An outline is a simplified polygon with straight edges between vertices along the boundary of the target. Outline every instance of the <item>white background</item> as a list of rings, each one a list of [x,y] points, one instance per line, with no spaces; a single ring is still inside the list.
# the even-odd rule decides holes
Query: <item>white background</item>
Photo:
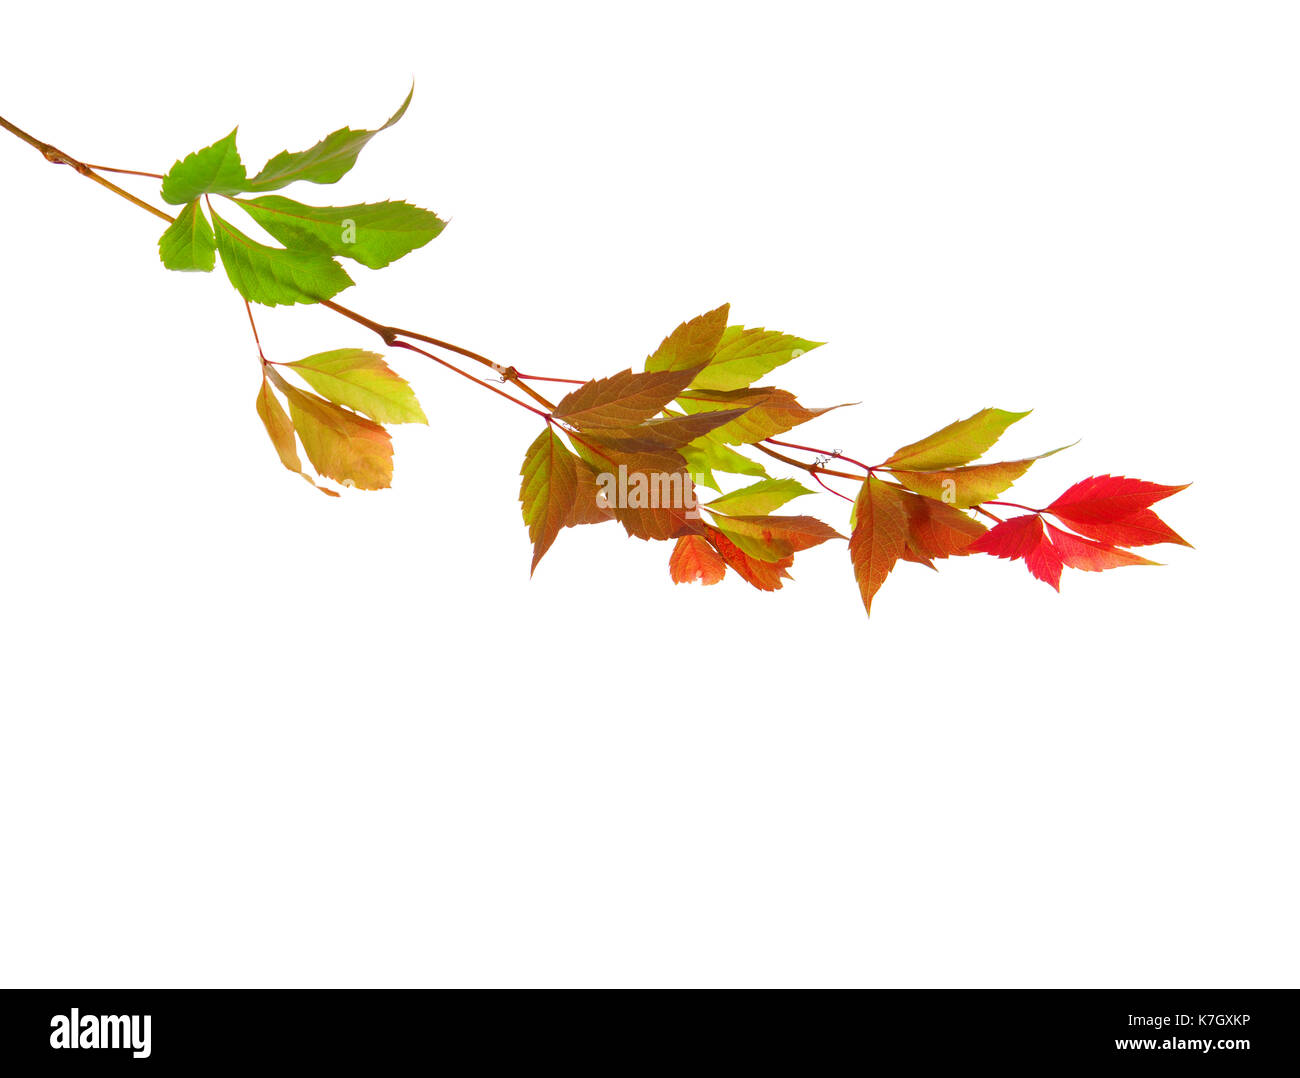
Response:
[[[249,167],[343,125],[375,127],[417,81],[414,106],[337,187],[285,192],[328,203],[403,197],[453,219],[435,243],[339,297],[367,313],[459,342],[536,373],[591,377],[636,365],[678,321],[730,299],[735,320],[832,342],[773,377],[810,404],[863,402],[801,429],[800,439],[874,459],[984,405],[1037,411],[1007,434],[997,460],[1084,440],[1032,470],[1011,497],[1041,505],[1080,477],[1108,472],[1194,486],[1162,509],[1198,549],[1157,548],[1166,568],[1066,575],[1061,595],[994,558],[899,568],[865,618],[842,543],[806,553],[782,593],[671,585],[665,546],[626,539],[614,525],[563,534],[530,583],[516,472],[536,421],[420,358],[396,353],[434,424],[398,430],[394,489],[327,500],[280,468],[253,411],[258,370],[242,306],[221,275],[167,274],[156,259],[159,222],[3,135],[3,725],[0,729],[0,979],[11,985],[544,985],[1271,986],[1296,984],[1295,481],[1298,37],[1293,5],[1237,3],[683,4],[392,4],[373,2],[214,9],[170,4],[23,6],[7,11],[0,114],[86,161],[159,171],[235,126]],[[263,309],[259,322],[272,359],[379,342],[327,310]],[[844,504],[826,496],[791,505],[844,527]]]

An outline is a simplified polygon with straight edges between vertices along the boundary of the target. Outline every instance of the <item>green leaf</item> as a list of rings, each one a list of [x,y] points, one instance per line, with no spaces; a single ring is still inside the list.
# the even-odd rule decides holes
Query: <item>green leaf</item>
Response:
[[[577,459],[548,425],[528,449],[520,473],[522,477],[520,495],[523,517],[534,545],[534,554],[530,572],[534,571],[562,528],[573,520],[578,492]]]
[[[335,207],[312,207],[275,194],[257,198],[236,200],[261,227],[287,247],[321,245],[335,255],[350,258],[370,268],[381,268],[429,242],[441,232],[446,224],[431,212],[400,201]],[[310,236],[313,242],[304,244],[303,235]]]
[[[321,302],[353,284],[352,279],[325,250],[285,250],[262,245],[240,232],[213,211],[217,251],[221,254],[223,265],[232,285],[249,301],[269,305]]]
[[[723,337],[729,312],[729,303],[681,324],[667,337],[663,340],[656,351],[648,358],[644,369],[648,372],[686,370],[700,367],[709,362]]]
[[[211,271],[215,265],[215,238],[211,227],[198,206],[198,199],[190,201],[159,239],[159,251],[161,260],[166,268],[179,271]]]
[[[809,351],[821,346],[822,342],[814,342],[779,332],[760,328],[746,329],[741,326],[729,326],[725,331],[707,367],[696,376],[692,385],[699,388],[724,391],[743,389],[772,370]]]
[[[707,507],[732,516],[764,516],[793,499],[813,492],[794,479],[766,479],[727,494],[709,503]]]
[[[821,521],[808,516],[783,516],[755,515],[751,516],[724,516],[716,519],[714,525],[737,547],[750,557],[769,562],[779,562],[793,554],[810,548],[835,538],[847,538]]]
[[[246,190],[246,171],[236,149],[236,128],[225,138],[174,163],[162,182],[161,194],[165,202],[175,205],[182,205],[205,193],[232,195]]]
[[[1071,447],[1065,446],[1033,457],[1012,461],[972,465],[942,470],[920,471],[893,468],[890,472],[893,478],[909,489],[926,496],[960,508],[973,506],[997,497],[1025,473],[1034,462]]]
[[[767,473],[763,465],[737,452],[724,444],[713,441],[706,437],[681,448],[677,451],[686,461],[689,470],[699,484],[709,487],[722,493],[714,475],[715,471],[733,474],[740,474],[766,477]]]
[[[388,366],[379,354],[358,349],[341,349],[317,354],[283,365],[294,370],[314,389],[327,399],[366,415],[380,423],[424,423],[428,422],[409,384]]]
[[[994,408],[987,408],[966,419],[955,422],[923,439],[898,449],[884,464],[916,471],[926,471],[951,468],[966,464],[976,459],[993,446],[1010,425],[1031,413],[1027,412],[1016,413]]]
[[[270,160],[256,176],[249,180],[242,190],[256,192],[275,190],[300,180],[323,184],[335,183],[353,167],[361,150],[377,133],[390,127],[400,119],[409,105],[413,95],[413,87],[402,105],[383,126],[375,130],[355,130],[345,127],[333,132],[307,150],[299,152],[282,151]]]
[[[790,544],[782,538],[763,533],[763,528],[749,522],[734,527],[728,518],[724,517],[715,521],[715,527],[720,531],[740,550],[749,557],[765,562],[774,563],[791,556],[793,550]]]

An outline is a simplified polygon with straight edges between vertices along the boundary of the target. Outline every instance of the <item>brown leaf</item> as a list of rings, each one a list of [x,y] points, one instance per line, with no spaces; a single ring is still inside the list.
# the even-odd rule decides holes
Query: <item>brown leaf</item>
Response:
[[[566,423],[580,430],[604,428],[616,429],[633,427],[655,416],[688,385],[696,369],[640,373],[625,370],[610,377],[590,381],[562,398],[552,414]]]

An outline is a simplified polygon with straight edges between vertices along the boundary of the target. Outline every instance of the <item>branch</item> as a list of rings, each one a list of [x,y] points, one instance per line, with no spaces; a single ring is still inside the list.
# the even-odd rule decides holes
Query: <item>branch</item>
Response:
[[[406,337],[454,352],[490,367],[550,412],[555,406],[523,381],[513,367],[503,367],[484,356],[446,341],[403,329],[383,325],[357,312],[329,300],[320,300],[321,305],[375,332],[391,347],[405,347],[434,360],[492,391],[540,415],[545,414],[463,371],[458,367],[424,350],[404,345],[396,338]],[[69,165],[75,171],[168,223],[175,223],[175,217],[132,194],[96,173],[93,167],[34,137],[0,116],[0,126],[33,147],[52,163]],[[104,170],[150,176],[157,174],[117,169]]]

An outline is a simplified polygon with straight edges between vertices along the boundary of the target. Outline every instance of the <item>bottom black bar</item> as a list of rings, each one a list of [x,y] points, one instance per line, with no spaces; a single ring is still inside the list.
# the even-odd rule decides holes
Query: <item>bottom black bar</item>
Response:
[[[1297,993],[1293,990],[869,990],[837,1003],[816,992],[749,992],[745,999],[715,1002],[705,997],[656,1005],[642,993],[608,993],[603,1005],[590,990],[569,994],[587,997],[532,1002],[517,991],[476,992],[359,990],[9,990],[0,1011],[0,1067],[24,1062],[44,1069],[160,1069],[267,1061],[365,1068],[466,1058],[474,1065],[518,1060],[595,1066],[735,1064],[752,1058],[765,1064],[825,1065],[903,1059],[916,1063],[1008,1062],[1119,1065],[1144,1070],[1175,1063],[1180,1068],[1293,1070],[1298,1057]]]

